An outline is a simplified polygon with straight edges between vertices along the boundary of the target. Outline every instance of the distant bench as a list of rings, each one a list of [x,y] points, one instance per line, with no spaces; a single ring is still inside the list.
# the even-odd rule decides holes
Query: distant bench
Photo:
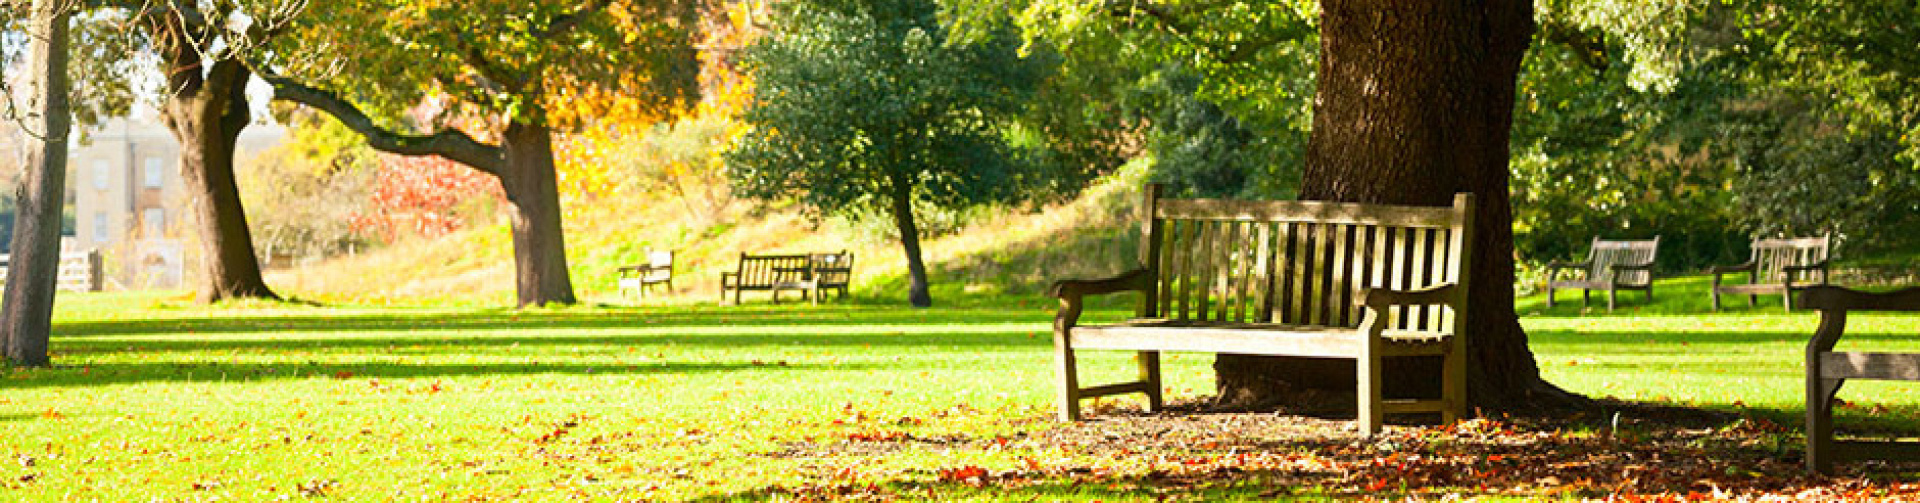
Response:
[[[1592,290],[1605,290],[1607,294],[1607,308],[1610,312],[1616,307],[1616,290],[1642,290],[1648,303],[1652,301],[1652,272],[1660,239],[1656,236],[1649,240],[1607,240],[1596,237],[1592,241],[1587,261],[1574,263],[1554,261],[1548,264],[1547,305],[1551,308],[1555,303],[1554,296],[1556,289],[1578,288],[1582,290],[1583,307],[1588,304]],[[1581,279],[1556,280],[1558,270],[1572,268],[1586,272]]]
[[[1457,195],[1451,207],[1423,207],[1300,201],[1255,201],[1159,198],[1159,185],[1148,186],[1142,213],[1141,269],[1105,280],[1059,281],[1049,292],[1061,302],[1054,329],[1061,419],[1080,419],[1080,399],[1126,393],[1145,393],[1150,410],[1163,406],[1159,355],[1163,350],[1351,359],[1357,361],[1358,428],[1366,434],[1378,433],[1386,413],[1440,413],[1445,421],[1458,420],[1466,411],[1466,303],[1473,206],[1470,194]],[[1419,400],[1386,400],[1381,393],[1383,359],[1406,356],[1441,356],[1441,398]],[[1140,380],[1082,388],[1076,366],[1076,351],[1087,349],[1139,351]],[[1137,318],[1116,324],[1078,325],[1084,297],[1126,291],[1143,294]]]
[[[1782,294],[1785,310],[1792,311],[1794,294],[1811,286],[1828,284],[1830,237],[1823,236],[1814,238],[1757,239],[1752,242],[1750,260],[1740,265],[1711,267],[1708,272],[1713,276],[1710,293],[1712,308],[1717,311],[1721,308],[1721,294],[1747,295],[1749,308],[1754,305],[1758,294]],[[1749,272],[1748,282],[1744,284],[1723,284],[1722,274]]]
[[[845,299],[852,272],[852,255],[844,250],[838,253],[763,255],[741,254],[735,272],[721,272],[721,301],[725,303],[729,291],[733,292],[733,304],[742,303],[744,291],[769,291],[773,303],[779,303],[779,292],[790,290],[801,292],[803,297],[818,303],[822,292],[828,290],[837,290],[840,298]]]

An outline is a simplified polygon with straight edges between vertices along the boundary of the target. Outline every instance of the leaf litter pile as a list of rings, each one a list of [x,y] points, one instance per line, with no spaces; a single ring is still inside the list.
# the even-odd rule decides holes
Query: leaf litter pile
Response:
[[[910,469],[882,483],[864,480],[761,488],[751,496],[800,501],[843,500],[875,501],[980,498],[1048,501],[1054,499],[1196,501],[1220,499],[1369,499],[1392,500],[1556,499],[1626,501],[1920,501],[1920,463],[1843,462],[1837,477],[1806,474],[1798,428],[1751,417],[1706,421],[1653,410],[1635,410],[1641,417],[1602,419],[1597,427],[1572,427],[1567,419],[1474,419],[1447,426],[1396,426],[1369,440],[1352,432],[1352,421],[1257,413],[1112,414],[1012,438],[923,438],[899,431],[851,433],[840,439],[793,443],[776,457],[846,460],[847,464],[892,451],[999,452],[1019,460],[1011,467],[965,465]],[[829,473],[810,479],[835,479]]]

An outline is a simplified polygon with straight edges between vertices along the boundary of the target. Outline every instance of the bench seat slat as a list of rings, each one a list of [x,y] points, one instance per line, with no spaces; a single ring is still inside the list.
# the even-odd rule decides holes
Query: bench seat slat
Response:
[[[1074,349],[1096,349],[1203,352],[1266,355],[1284,355],[1331,358],[1356,358],[1360,349],[1363,332],[1352,328],[1229,323],[1197,323],[1152,320],[1123,324],[1079,326],[1071,329],[1070,336]],[[1425,332],[1388,331],[1384,335],[1389,341],[1386,352],[1398,355],[1423,354],[1443,354],[1445,334]]]
[[[1821,375],[1826,378],[1920,381],[1920,353],[1829,352],[1820,354]]]
[[[1719,292],[1739,295],[1754,294],[1778,294],[1787,291],[1787,287],[1783,284],[1736,284],[1732,285],[1724,285],[1717,288]]]

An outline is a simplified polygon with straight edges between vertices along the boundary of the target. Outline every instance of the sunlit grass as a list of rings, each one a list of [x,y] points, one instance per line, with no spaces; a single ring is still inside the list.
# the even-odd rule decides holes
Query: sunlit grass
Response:
[[[809,447],[879,436],[981,440],[1051,428],[1050,302],[1022,296],[923,311],[861,304],[542,309],[315,307],[261,303],[196,308],[174,296],[151,294],[62,294],[53,347],[58,368],[6,370],[0,389],[0,499],[267,499],[313,495],[362,500],[441,498],[553,499],[567,497],[664,500],[764,496],[767,487],[935,480],[939,470],[969,465],[1006,470],[1042,453],[1036,450],[942,447],[936,441],[888,451],[809,455]],[[1798,360],[1815,315],[1748,311],[1718,314],[1535,316],[1524,320],[1545,377],[1582,394],[1753,412],[1797,429],[1801,385]],[[1841,395],[1860,404],[1842,410],[1842,425],[1855,431],[1914,434],[1920,399],[1908,384],[1853,383]],[[1859,349],[1919,350],[1920,316],[1855,316],[1847,346]],[[1175,400],[1198,398],[1212,389],[1210,355],[1171,355],[1166,373]],[[1118,380],[1132,372],[1125,355],[1115,352],[1084,355],[1090,382]],[[1072,459],[1124,473],[1145,473],[1153,457]],[[1115,500],[1125,493],[1048,493],[1043,485],[1034,495]],[[944,498],[993,498],[960,485],[948,485]],[[1124,314],[1111,308],[1091,315],[1111,319]],[[1085,456],[1046,450],[1046,456]]]

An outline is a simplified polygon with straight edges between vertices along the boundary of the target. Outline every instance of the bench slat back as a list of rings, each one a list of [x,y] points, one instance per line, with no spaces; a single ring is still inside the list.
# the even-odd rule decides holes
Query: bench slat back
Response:
[[[1311,326],[1356,327],[1364,314],[1355,302],[1363,288],[1416,289],[1460,281],[1468,209],[1464,197],[1453,207],[1421,207],[1298,201],[1252,201],[1197,199],[1156,199],[1157,189],[1150,189],[1141,260],[1156,278],[1144,316],[1195,322],[1271,323]],[[1452,327],[1454,312],[1444,306],[1416,306],[1388,313],[1389,329],[1446,332]]]
[[[1616,273],[1611,266],[1617,264],[1627,265],[1648,263],[1656,259],[1659,237],[1648,240],[1606,240],[1595,238],[1590,249],[1590,262],[1587,279],[1591,281],[1607,282],[1616,281]],[[1619,272],[1618,282],[1623,285],[1648,286],[1652,276],[1651,270],[1630,270]]]
[[[811,258],[807,254],[785,255],[750,255],[743,253],[738,266],[738,284],[750,286],[767,286],[779,282],[799,280],[800,272],[805,270],[809,265]]]
[[[1755,266],[1755,283],[1784,283],[1788,278],[1787,268],[1811,265],[1827,259],[1830,245],[1829,238],[1824,236],[1815,238],[1762,239],[1753,241],[1751,258]],[[1802,275],[1794,280],[1804,280],[1806,275]]]
[[[849,252],[843,251],[838,253],[811,254],[811,267],[817,281],[824,286],[849,285],[854,256]]]

